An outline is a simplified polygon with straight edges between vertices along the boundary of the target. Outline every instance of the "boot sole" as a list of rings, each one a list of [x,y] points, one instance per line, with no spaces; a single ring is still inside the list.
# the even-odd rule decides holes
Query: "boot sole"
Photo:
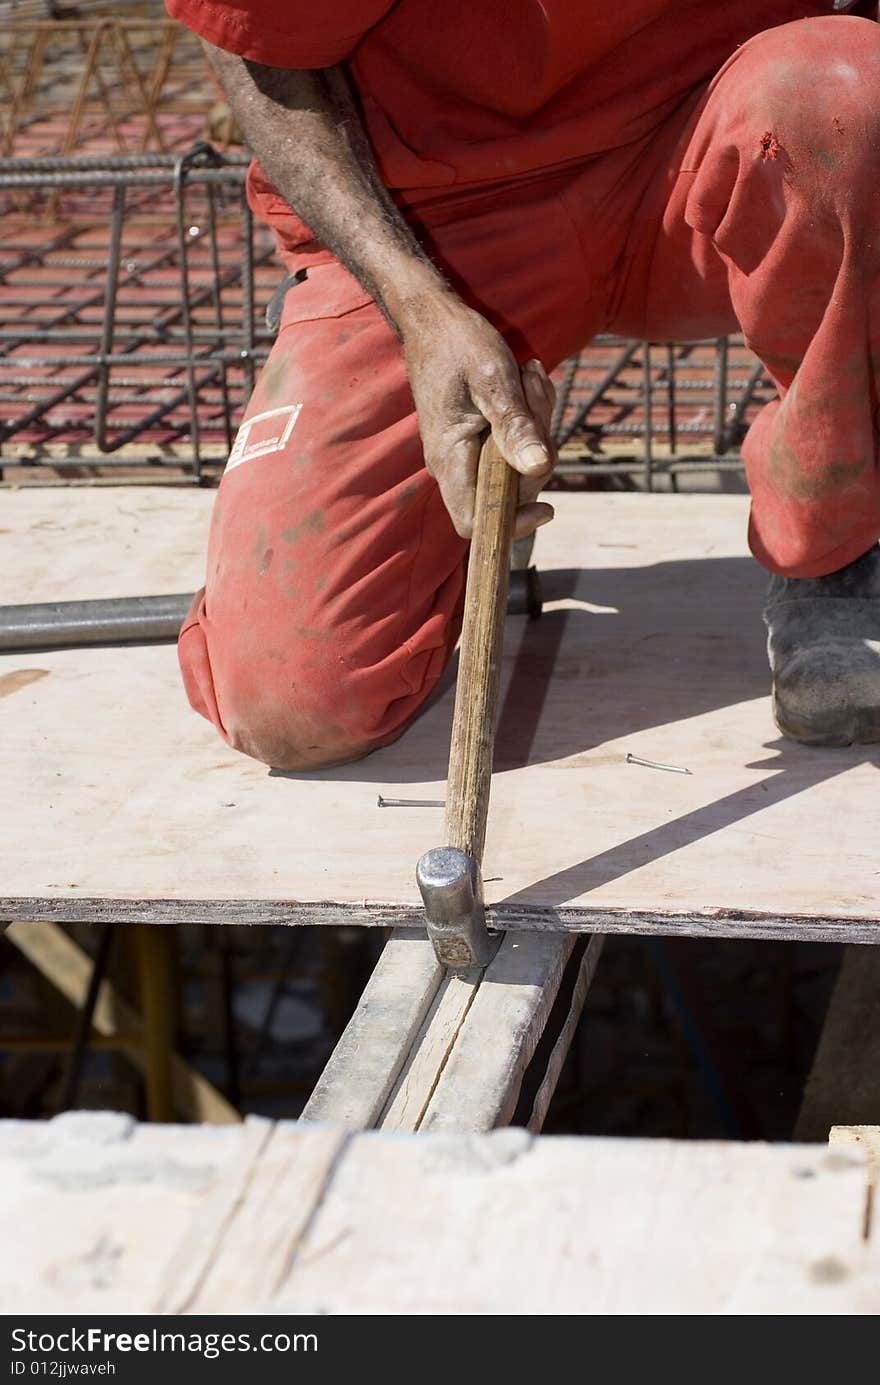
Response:
[[[811,721],[787,718],[778,706],[774,695],[773,702],[773,713],[776,726],[783,735],[800,743],[815,748],[844,748],[857,744],[875,744],[880,742],[880,722],[877,709],[865,709],[861,711],[851,711],[837,719],[829,718],[820,725]]]

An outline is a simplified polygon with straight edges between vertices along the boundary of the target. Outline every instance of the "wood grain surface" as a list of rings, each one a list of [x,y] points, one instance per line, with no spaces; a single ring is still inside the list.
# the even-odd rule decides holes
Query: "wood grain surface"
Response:
[[[876,1314],[880,1306],[880,1242],[873,1222],[866,1226],[869,1181],[861,1145],[801,1146],[533,1136],[513,1128],[482,1135],[363,1133],[253,1119],[239,1127],[138,1126],[125,1116],[77,1113],[48,1122],[0,1122],[0,1236],[16,1253],[0,1258],[0,1312],[6,1314],[217,1313],[634,1314]]]
[[[816,751],[782,740],[772,724],[761,612],[766,576],[746,552],[747,499],[739,496],[559,494],[556,520],[538,533],[535,556],[546,593],[541,620],[507,619],[490,817],[483,862],[490,919],[519,929],[691,933],[703,936],[809,937],[868,942],[880,939],[877,844],[880,835],[879,748]],[[0,774],[4,788],[4,830],[0,838],[0,917],[419,925],[424,917],[414,878],[415,862],[444,835],[442,808],[380,809],[377,796],[444,799],[452,707],[452,670],[429,709],[397,743],[352,766],[305,775],[279,774],[230,750],[186,704],[172,645],[7,654],[0,659],[0,675],[13,674],[0,701]],[[183,590],[200,585],[212,496],[129,486],[121,490],[3,493],[0,603]],[[687,776],[627,763],[627,753],[691,770]]]

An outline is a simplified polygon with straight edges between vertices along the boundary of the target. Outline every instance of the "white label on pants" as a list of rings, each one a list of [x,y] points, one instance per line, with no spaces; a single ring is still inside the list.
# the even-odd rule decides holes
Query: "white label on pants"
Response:
[[[290,437],[302,407],[302,403],[296,403],[255,415],[243,422],[238,432],[226,466],[227,471],[247,461],[282,450]]]

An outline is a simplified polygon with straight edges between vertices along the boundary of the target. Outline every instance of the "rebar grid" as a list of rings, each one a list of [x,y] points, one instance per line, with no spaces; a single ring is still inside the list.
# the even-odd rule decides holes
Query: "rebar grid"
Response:
[[[677,476],[691,471],[741,471],[739,445],[757,411],[775,395],[775,387],[758,360],[738,336],[683,343],[655,343],[602,335],[556,371],[557,401],[553,419],[554,435],[559,453],[558,477],[621,475],[636,478],[650,491],[664,475],[675,489]]]
[[[5,308],[0,334],[0,443],[3,455],[36,465],[68,458],[126,467],[170,462],[198,480],[206,457],[221,466],[231,445],[233,430],[253,387],[255,369],[267,355],[272,336],[258,321],[254,300],[267,301],[279,276],[270,232],[254,226],[243,192],[246,158],[225,159],[208,145],[197,145],[184,156],[148,155],[74,161],[57,159],[0,161],[0,196],[13,197],[23,188],[63,197],[64,225],[41,223],[7,209],[0,241],[0,280]]]
[[[130,152],[184,148],[205,132],[206,119],[220,94],[195,36],[168,17],[160,0],[93,0],[68,7],[0,2],[0,155],[7,157],[55,153],[70,155],[86,147],[92,152]]]
[[[56,469],[69,476],[73,466],[112,476],[143,469],[200,480],[221,470],[258,369],[272,345],[263,310],[282,274],[268,230],[254,225],[244,196],[245,155],[224,156],[201,143],[182,155],[154,154],[0,160],[0,283],[4,307],[0,327],[0,457],[7,468]],[[581,477],[622,476],[647,488],[672,483],[683,472],[739,469],[738,444],[756,409],[773,393],[764,371],[736,337],[680,345],[644,343],[603,335],[558,369],[554,428],[561,455],[556,484],[582,484]],[[25,214],[15,204],[23,192],[36,201]],[[54,220],[38,215],[56,200]]]

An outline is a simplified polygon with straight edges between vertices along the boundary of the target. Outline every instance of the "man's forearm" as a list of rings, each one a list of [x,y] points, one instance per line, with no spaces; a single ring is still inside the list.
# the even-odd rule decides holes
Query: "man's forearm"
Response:
[[[249,144],[277,191],[306,222],[313,232],[359,280],[376,301],[401,337],[411,316],[421,316],[430,302],[448,291],[441,275],[428,259],[382,184],[345,74],[339,67],[315,71],[275,69],[244,60],[204,43],[208,55],[225,88],[233,112]]]
[[[425,464],[435,478],[458,533],[468,538],[472,524],[474,486],[481,443],[488,426],[508,463],[521,473],[517,532],[523,535],[552,516],[552,507],[535,499],[554,459],[548,435],[553,391],[541,365],[531,361],[522,372],[510,348],[493,325],[455,294],[428,258],[381,183],[346,73],[339,67],[315,71],[276,69],[243,60],[205,44],[245,138],[281,197],[303,218],[314,234],[366,287],[399,337],[418,418]]]

